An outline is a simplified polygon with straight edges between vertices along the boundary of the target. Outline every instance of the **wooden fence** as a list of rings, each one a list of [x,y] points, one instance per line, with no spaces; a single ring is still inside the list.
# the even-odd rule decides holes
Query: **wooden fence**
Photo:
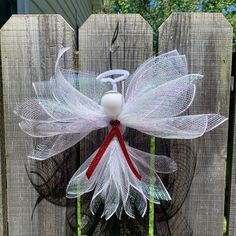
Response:
[[[196,158],[196,166],[192,184],[185,200],[180,209],[167,222],[167,230],[163,232],[158,231],[162,224],[158,219],[158,208],[155,208],[154,225],[150,224],[149,213],[143,218],[138,217],[134,220],[124,216],[121,221],[113,218],[107,222],[98,216],[92,216],[88,208],[90,194],[84,196],[76,202],[54,201],[48,194],[38,205],[34,210],[40,191],[31,184],[25,167],[33,165],[26,157],[32,147],[33,143],[18,127],[18,118],[12,113],[15,105],[28,97],[33,96],[32,89],[32,81],[48,80],[53,72],[53,66],[60,45],[68,46],[75,50],[75,34],[73,30],[60,15],[15,15],[10,18],[0,31],[1,56],[0,105],[0,158],[0,179],[1,183],[0,194],[0,235],[20,236],[37,235],[41,236],[84,235],[125,235],[222,236],[223,232],[228,128],[227,122],[203,137],[192,141],[174,140],[167,144],[174,159],[181,158],[178,151],[173,152],[171,147],[183,145],[191,148]],[[164,52],[175,49],[187,56],[189,71],[193,73],[200,73],[204,75],[203,81],[198,85],[196,98],[188,113],[192,114],[201,113],[220,113],[229,117],[230,100],[232,40],[232,28],[222,14],[208,13],[177,13],[171,15],[159,29],[159,51]],[[153,32],[150,26],[141,16],[136,14],[120,15],[104,15],[100,14],[90,16],[79,30],[79,62],[81,70],[101,72],[110,68],[110,56],[109,51],[111,40],[118,22],[119,31],[115,46],[120,46],[112,55],[112,68],[122,68],[133,72],[135,68],[152,55]],[[106,131],[91,133],[90,138],[80,143],[79,162],[82,163],[94,149],[100,145]],[[150,138],[130,129],[128,137],[130,144],[146,151],[150,151]],[[236,186],[234,169],[231,184],[232,188],[229,221],[229,236],[234,236],[236,231],[234,194]],[[76,165],[78,157],[77,152],[73,149],[53,158],[54,163],[48,161],[48,166],[54,165],[57,161],[66,158]],[[68,67],[73,65],[73,53],[68,52],[65,57],[64,64]],[[193,166],[186,166],[186,174]],[[68,152],[73,155],[68,158]],[[181,186],[176,185],[177,191]],[[235,153],[233,163],[235,165]],[[46,168],[38,165],[41,169]]]

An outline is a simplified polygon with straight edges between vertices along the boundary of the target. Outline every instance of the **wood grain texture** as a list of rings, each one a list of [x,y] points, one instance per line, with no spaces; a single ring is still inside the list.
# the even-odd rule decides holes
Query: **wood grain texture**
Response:
[[[7,177],[7,189],[2,189],[7,192],[8,219],[9,236],[55,236],[66,235],[66,208],[56,206],[44,200],[40,204],[37,208],[34,214],[33,220],[31,220],[32,211],[38,195],[32,186],[27,176],[24,165],[27,160],[27,155],[32,148],[32,140],[19,129],[18,125],[19,119],[13,114],[13,110],[16,104],[33,95],[32,90],[32,81],[48,80],[53,73],[54,65],[58,50],[60,45],[73,47],[74,43],[74,33],[72,29],[60,15],[13,15],[1,30],[1,49],[2,71],[2,80],[3,88],[0,92],[3,94],[4,108],[5,152],[1,157],[2,163],[6,159]],[[72,52],[66,55],[66,65],[72,65]]]
[[[187,57],[189,71],[192,73],[199,73],[204,75],[203,81],[198,84],[196,98],[188,113],[190,114],[207,113],[219,113],[228,117],[229,109],[230,74],[232,47],[232,28],[222,14],[214,13],[174,13],[159,27],[159,52],[165,52],[174,49],[176,49]],[[225,168],[227,152],[227,133],[228,123],[224,124],[200,138],[192,141],[185,142],[190,145],[197,156],[197,165],[195,175],[188,197],[183,206],[182,210],[187,218],[189,224],[193,231],[193,236],[222,236],[223,232],[224,200],[225,174]],[[172,141],[177,143],[179,141]]]
[[[139,15],[135,14],[130,14],[124,15],[120,14],[116,15],[109,15],[100,14],[96,15],[91,15],[79,30],[79,46],[81,71],[92,71],[98,73],[110,69],[109,56],[109,52],[111,41],[118,21],[119,23],[119,30],[118,37],[115,43],[115,47],[119,46],[118,50],[112,54],[112,63],[113,69],[126,69],[131,73],[143,62],[152,55],[153,48],[152,44],[153,36],[153,31],[146,21]],[[81,201],[82,219],[82,235],[148,235],[148,213],[144,219],[140,217],[135,220],[128,219],[124,214],[121,222],[114,217],[110,221],[100,220],[99,212],[95,217],[92,217],[88,207],[90,200],[90,195],[82,197]],[[92,134],[90,138],[81,143],[81,162],[88,158],[95,149],[99,147],[104,139],[105,132],[99,131]],[[128,140],[132,146],[139,146],[139,148],[149,152],[149,138],[138,133],[129,131],[128,136]]]
[[[6,188],[6,161],[4,157],[5,155],[5,143],[4,136],[5,138],[4,131],[4,114],[3,105],[2,86],[2,75],[1,56],[0,58],[0,235],[6,235],[7,233],[7,198],[6,191],[4,191]]]

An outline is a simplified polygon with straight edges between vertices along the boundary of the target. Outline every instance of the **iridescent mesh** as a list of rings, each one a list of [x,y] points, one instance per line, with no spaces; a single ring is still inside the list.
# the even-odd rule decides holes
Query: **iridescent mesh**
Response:
[[[190,107],[194,99],[197,81],[203,78],[198,74],[188,74],[185,56],[175,50],[156,57],[151,58],[142,64],[125,82],[125,103],[118,119],[123,127],[129,127],[158,138],[179,139],[193,139],[201,136],[224,122],[226,118],[218,114],[180,115]],[[37,97],[26,100],[15,109],[15,113],[22,119],[20,126],[23,131],[33,137],[42,139],[28,156],[33,159],[45,160],[56,155],[73,146],[91,132],[108,126],[109,120],[99,103],[103,94],[112,88],[109,84],[97,83],[95,74],[59,69],[59,59],[69,48],[62,48],[59,53],[55,66],[55,75],[48,81],[35,82],[33,86]],[[172,158],[162,155],[157,155],[146,153],[126,145],[130,157],[135,167],[142,176],[141,180],[137,179],[128,165],[118,141],[114,138],[109,145],[91,177],[87,179],[86,172],[91,162],[98,151],[97,149],[80,167],[75,173],[68,184],[67,193],[67,198],[76,198],[85,193],[93,191],[93,195],[90,205],[91,211],[94,215],[102,204],[104,207],[102,216],[108,219],[115,213],[119,219],[123,210],[129,216],[134,218],[137,211],[143,216],[146,212],[148,200],[158,204],[164,201],[170,201],[171,197],[161,180],[158,174],[167,174],[175,172],[178,167]]]

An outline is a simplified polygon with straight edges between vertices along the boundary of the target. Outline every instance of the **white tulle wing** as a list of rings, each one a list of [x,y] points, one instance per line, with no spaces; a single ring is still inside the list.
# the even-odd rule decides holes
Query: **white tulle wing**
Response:
[[[197,74],[188,74],[186,59],[184,55],[179,55],[177,51],[173,51],[166,54],[156,57],[150,59],[140,66],[133,75],[129,78],[129,82],[126,93],[125,103],[121,113],[118,118],[122,124],[122,125],[136,129],[144,133],[158,137],[164,138],[189,139],[200,137],[200,136],[224,122],[226,118],[217,114],[207,114],[184,116],[179,116],[189,108],[194,100],[196,87],[195,82],[202,78],[204,76]]]
[[[62,152],[71,147],[77,143],[86,136],[89,134],[87,133],[75,133],[71,134],[62,134],[50,137],[42,138],[44,139],[40,140],[39,144],[36,144],[33,150],[28,156],[29,157],[33,159],[40,160],[45,160]]]
[[[26,121],[24,120],[19,123],[20,128],[26,133],[31,136],[39,138],[55,136],[55,135],[66,134],[83,133],[90,132],[93,130],[100,129],[98,128],[103,128],[103,126],[99,127],[100,123],[96,125],[96,122],[91,122],[83,118],[79,119],[81,120],[77,120],[69,122],[48,122]],[[104,126],[106,126],[106,123],[104,123]]]
[[[15,112],[18,115],[22,118],[20,126],[23,131],[33,137],[37,137],[44,138],[43,141],[36,145],[35,149],[30,156],[31,158],[40,159],[46,159],[63,151],[74,145],[90,132],[107,126],[107,119],[100,105],[73,87],[69,78],[65,78],[59,66],[59,59],[69,48],[64,48],[60,50],[55,66],[55,74],[53,78],[48,81],[43,81],[32,83],[36,94],[36,98],[29,99],[16,107]]]
[[[174,80],[169,81],[159,86],[151,88],[148,91],[141,93],[132,100],[128,100],[124,105],[121,113],[118,119],[122,122],[127,117],[139,118],[162,118],[167,117],[176,116],[182,113],[188,109],[193,101],[195,94],[195,81],[196,81],[202,78],[202,76],[197,74],[189,74]]]
[[[186,57],[183,55],[181,55],[175,50],[152,58],[143,63],[129,78],[126,82],[128,85],[126,89],[125,99],[126,101],[131,100],[134,98],[136,99],[139,95],[147,91],[152,88],[159,86],[171,80],[176,79],[185,75],[188,73],[187,68]]]
[[[193,115],[174,117],[158,119],[152,118],[140,118],[138,117],[134,118],[133,116],[129,117],[128,116],[122,120],[123,124],[127,126],[138,130],[142,132],[156,137],[174,139],[191,139],[196,138],[201,136],[205,133],[213,129],[228,119],[218,114],[203,114],[201,115]]]
[[[74,87],[87,97],[93,100],[98,103],[100,103],[102,97],[107,91],[112,90],[112,87],[110,83],[102,83],[96,80],[97,74],[95,73],[89,72],[75,71],[67,70],[63,70],[63,74],[65,77],[72,85]]]
[[[35,82],[33,85],[39,102],[48,113],[56,119],[61,120],[78,118],[79,117],[86,117],[89,119],[93,117],[98,118],[105,119],[105,114],[103,113],[100,105],[80,92],[74,87],[72,86],[70,82],[66,80],[63,74],[60,69],[59,64],[59,60],[62,55],[69,49],[67,48],[62,48],[59,52],[55,67],[55,73],[54,78],[48,81]],[[63,113],[59,115],[56,109],[55,104],[59,105],[59,110],[61,105],[66,109],[68,114]],[[55,114],[51,112],[55,110]]]
[[[37,99],[36,98],[26,99],[23,103],[17,105],[14,110],[14,113],[24,120],[29,121],[47,122],[53,122],[56,120],[50,116],[43,108],[39,103]]]
[[[67,197],[74,198],[79,196],[87,192],[94,191],[90,206],[92,213],[95,213],[102,202],[104,206],[103,216],[108,219],[115,213],[120,219],[122,210],[123,210],[131,217],[135,217],[135,208],[142,216],[145,214],[147,207],[147,200],[150,200],[158,204],[161,200],[169,200],[171,199],[161,180],[157,174],[157,172],[164,173],[170,173],[176,170],[176,164],[172,159],[164,156],[152,155],[138,150],[126,145],[128,152],[133,163],[141,175],[142,176],[141,180],[138,180],[129,167],[117,140],[114,139],[109,145],[101,160],[89,180],[87,177],[86,172],[88,167],[97,152],[97,151],[88,159],[85,161],[69,182],[67,190]],[[150,162],[152,157],[155,162]]]

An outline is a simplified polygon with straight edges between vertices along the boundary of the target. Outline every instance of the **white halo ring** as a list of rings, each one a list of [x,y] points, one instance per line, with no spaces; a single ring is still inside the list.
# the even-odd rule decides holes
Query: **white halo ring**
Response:
[[[96,80],[103,82],[110,82],[114,88],[112,89],[117,91],[117,85],[116,85],[117,83],[127,79],[129,75],[129,72],[127,70],[119,69],[115,69],[113,70],[109,70],[104,72],[100,74],[96,77]],[[113,76],[111,75],[122,75],[114,79],[109,76]]]

